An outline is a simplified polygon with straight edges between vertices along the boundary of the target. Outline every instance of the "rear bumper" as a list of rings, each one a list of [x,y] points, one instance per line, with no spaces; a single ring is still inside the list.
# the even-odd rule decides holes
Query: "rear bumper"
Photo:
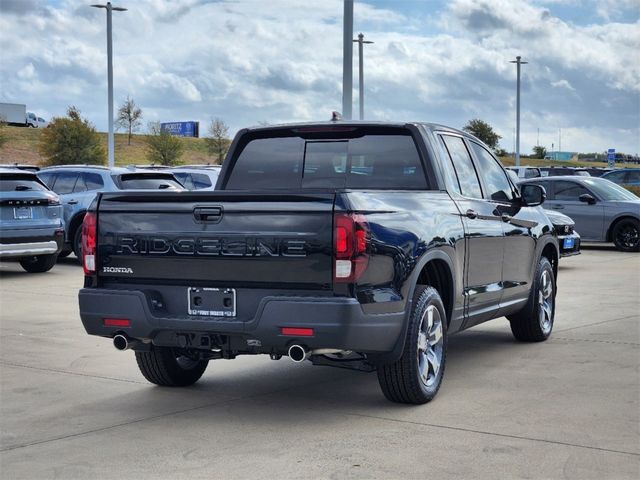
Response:
[[[13,229],[0,232],[0,258],[13,258],[27,256],[46,255],[59,253],[62,249],[64,238],[64,231],[60,223],[58,226],[54,227],[27,229]]]
[[[143,291],[81,289],[79,295],[80,317],[87,333],[107,337],[123,332],[131,338],[150,340],[154,345],[173,346],[181,345],[179,337],[189,333],[223,335],[235,338],[239,351],[243,345],[247,351],[270,352],[286,352],[291,344],[301,344],[311,349],[326,348],[375,353],[389,352],[393,349],[402,330],[405,316],[404,312],[369,315],[364,313],[358,301],[352,298],[318,297],[265,296],[260,302],[253,319],[245,322],[215,317],[202,318],[187,316],[178,318],[155,316]],[[312,337],[281,336],[281,327],[311,328],[315,331]],[[126,328],[104,326],[104,318],[130,319],[131,326]]]

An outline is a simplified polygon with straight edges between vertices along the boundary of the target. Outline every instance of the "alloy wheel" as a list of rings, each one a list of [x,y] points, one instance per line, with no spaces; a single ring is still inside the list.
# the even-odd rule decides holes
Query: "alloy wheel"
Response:
[[[443,328],[441,315],[435,305],[430,305],[425,311],[421,320],[418,337],[418,366],[421,381],[429,388],[436,383],[443,359]]]

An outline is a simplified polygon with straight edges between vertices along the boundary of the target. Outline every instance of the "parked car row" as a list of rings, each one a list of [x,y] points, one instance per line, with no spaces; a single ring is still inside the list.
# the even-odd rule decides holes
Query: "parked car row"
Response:
[[[214,190],[221,166],[182,166],[174,168],[153,166],[137,166],[109,168],[95,165],[72,165],[41,168],[34,165],[17,164],[0,166],[0,202],[2,206],[2,221],[0,251],[0,259],[17,259],[28,272],[43,272],[53,268],[58,257],[64,257],[73,252],[77,258],[81,257],[82,224],[86,211],[98,192],[112,192],[124,190]],[[21,244],[16,247],[14,239]]]

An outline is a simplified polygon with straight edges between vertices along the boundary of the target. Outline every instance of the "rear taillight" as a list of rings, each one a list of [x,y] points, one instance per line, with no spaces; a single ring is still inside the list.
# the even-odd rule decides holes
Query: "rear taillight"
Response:
[[[96,238],[97,228],[96,216],[94,212],[87,212],[84,218],[82,228],[82,259],[85,275],[91,275],[95,273]]]
[[[347,214],[339,213],[334,216],[334,282],[348,283],[357,281],[362,275],[366,269],[368,264],[368,257],[367,248],[369,236],[369,230],[366,222],[364,216],[355,214]]]

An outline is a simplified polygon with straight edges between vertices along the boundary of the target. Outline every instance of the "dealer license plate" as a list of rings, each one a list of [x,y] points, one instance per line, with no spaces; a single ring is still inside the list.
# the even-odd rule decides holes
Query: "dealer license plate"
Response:
[[[22,220],[25,219],[32,219],[32,208],[30,207],[18,207],[14,208],[14,219]]]
[[[570,249],[574,248],[575,244],[575,239],[573,238],[565,238],[563,241],[563,248],[566,249]]]
[[[214,288],[188,287],[188,315],[218,317],[236,317],[236,293],[235,289],[225,288]]]

